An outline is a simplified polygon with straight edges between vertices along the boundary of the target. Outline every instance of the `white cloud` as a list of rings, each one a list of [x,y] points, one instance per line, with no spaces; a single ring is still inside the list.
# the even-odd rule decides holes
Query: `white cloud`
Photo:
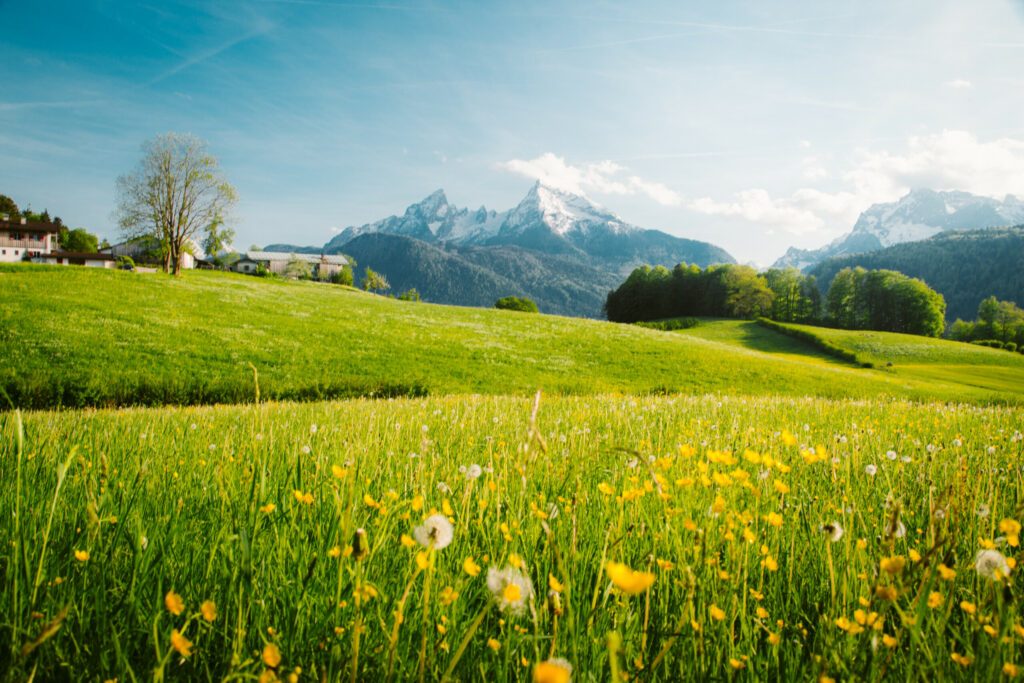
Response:
[[[972,87],[972,83],[968,80],[960,78],[958,78],[948,81],[946,81],[943,85],[948,88],[955,89],[968,89]]]
[[[591,192],[603,194],[644,195],[662,205],[675,206],[681,203],[680,196],[664,184],[629,174],[627,168],[609,160],[577,165],[568,164],[564,158],[549,152],[530,160],[515,159],[499,164],[499,168],[531,178],[558,189],[585,196]]]
[[[812,181],[821,180],[829,177],[829,173],[821,163],[819,158],[815,156],[807,156],[802,159],[801,164],[803,177],[807,180]]]
[[[910,137],[903,152],[858,150],[852,167],[841,176],[847,187],[839,191],[829,192],[807,187],[798,189],[787,197],[775,197],[765,190],[756,188],[740,191],[729,202],[703,198],[687,203],[688,208],[704,214],[737,217],[766,226],[777,227],[794,234],[804,234],[826,230],[834,234],[851,229],[859,213],[874,203],[894,201],[913,188],[928,188],[938,190],[961,190],[980,195],[1001,198],[1008,194],[1024,195],[1024,140],[1001,138],[985,142],[964,131],[944,131],[940,134]],[[802,162],[805,178],[812,180],[821,168],[814,157],[805,157]]]

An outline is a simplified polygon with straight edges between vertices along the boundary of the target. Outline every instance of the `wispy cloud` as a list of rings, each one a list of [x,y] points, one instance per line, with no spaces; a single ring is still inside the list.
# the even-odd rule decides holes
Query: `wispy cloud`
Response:
[[[540,181],[546,185],[584,196],[590,193],[621,195],[644,195],[662,205],[673,206],[681,203],[681,197],[662,183],[651,181],[629,173],[629,169],[609,160],[572,165],[563,158],[549,152],[529,160],[515,159],[498,164],[498,168]]]
[[[199,52],[187,58],[145,83],[146,86],[151,86],[161,82],[185,70],[202,63],[242,43],[267,33],[273,28],[273,24],[266,20],[260,20],[257,26],[242,35],[231,39],[221,44]]]
[[[970,89],[972,85],[971,81],[961,78],[957,78],[945,82],[943,85],[948,88],[955,89]]]
[[[100,104],[104,101],[97,99],[89,99],[87,100],[42,101],[6,102],[0,102],[0,111],[12,111],[38,109],[63,109],[76,108]]]

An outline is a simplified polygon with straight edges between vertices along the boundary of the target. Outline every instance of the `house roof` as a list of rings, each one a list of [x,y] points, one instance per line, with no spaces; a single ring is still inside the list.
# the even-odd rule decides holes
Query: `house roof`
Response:
[[[336,265],[348,265],[348,261],[343,255],[326,255],[280,252],[252,251],[243,254],[241,258],[256,262],[265,261],[289,261],[294,257],[312,264],[317,264],[324,263]]]
[[[120,258],[107,253],[70,252],[56,251],[48,254],[41,254],[38,258],[58,258],[79,259],[92,260],[115,261]]]
[[[16,221],[12,220],[4,220],[0,219],[0,230],[6,231],[56,233],[60,233],[60,228],[56,224],[41,222],[29,222],[21,223],[20,219]]]

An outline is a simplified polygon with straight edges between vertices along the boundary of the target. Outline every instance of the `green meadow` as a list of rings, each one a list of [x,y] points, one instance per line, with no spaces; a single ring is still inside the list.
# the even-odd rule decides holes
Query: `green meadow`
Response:
[[[674,332],[559,317],[401,302],[333,286],[194,272],[180,279],[120,272],[17,266],[0,268],[0,385],[19,410],[0,411],[0,579],[0,680],[464,681],[891,680],[1001,680],[1024,671],[1024,615],[1019,604],[1024,440],[1022,357],[1003,351],[907,336],[806,328],[872,362],[871,369],[824,354],[817,346],[751,322],[712,320]]]
[[[923,342],[959,349],[953,353],[917,359],[941,374],[915,374],[900,366],[868,370],[821,356],[814,348],[748,322],[709,321],[691,330],[666,332],[591,320],[404,302],[326,284],[269,280],[212,272],[190,272],[178,280],[152,274],[36,266],[0,266],[0,357],[0,386],[16,406],[37,408],[138,405],[237,403],[255,400],[257,387],[263,399],[309,400],[366,396],[384,397],[475,393],[528,395],[538,389],[559,394],[674,392],[839,397],[889,397],[960,402],[1020,402],[1024,383],[1024,356],[950,342]],[[916,337],[889,335],[910,348],[922,344]],[[873,344],[871,333],[847,333],[864,339]]]

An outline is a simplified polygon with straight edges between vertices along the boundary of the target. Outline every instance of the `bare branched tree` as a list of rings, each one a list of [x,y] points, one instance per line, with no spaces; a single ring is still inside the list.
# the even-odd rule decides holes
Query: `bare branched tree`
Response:
[[[169,133],[155,137],[143,144],[143,157],[135,171],[117,179],[118,206],[115,214],[124,237],[128,239],[150,235],[161,241],[165,271],[180,275],[182,258],[189,245],[201,231],[217,230],[228,218],[229,213],[237,198],[235,190],[222,175],[217,159],[209,153],[203,141],[191,135]]]

